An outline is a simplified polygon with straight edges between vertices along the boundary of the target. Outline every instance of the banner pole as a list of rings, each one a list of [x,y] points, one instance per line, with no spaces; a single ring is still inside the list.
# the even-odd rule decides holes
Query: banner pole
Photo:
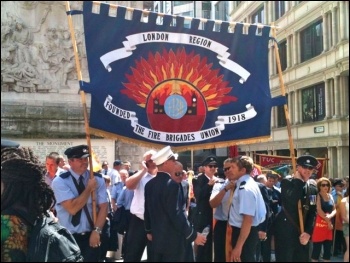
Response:
[[[284,110],[287,126],[288,136],[289,140],[290,154],[292,163],[293,171],[294,175],[296,172],[296,163],[294,150],[294,146],[291,129],[290,119],[289,114],[288,107],[287,103],[285,104],[284,105]],[[279,54],[278,45],[276,41],[274,41],[274,48],[275,54],[278,73],[281,91],[281,92],[284,97],[286,93],[285,91],[284,80],[283,78],[281,66]],[[304,225],[302,211],[301,200],[299,200],[298,203],[298,209],[300,228],[301,233],[305,232],[304,231]],[[273,26],[271,29],[272,29],[272,35],[276,40],[276,27]]]
[[[92,155],[92,150],[89,129],[88,116],[86,102],[86,98],[85,93],[83,90],[79,90],[79,92],[81,96],[81,100],[83,107],[84,118],[85,128],[87,143],[89,149],[90,155],[89,159],[90,175],[90,179],[94,178],[93,169]],[[82,81],[82,76],[79,57],[77,46],[74,29],[73,22],[71,14],[67,14],[68,22],[74,53],[76,68],[78,79],[80,81]],[[91,192],[92,204],[92,209],[93,221],[95,224],[96,220],[96,195],[95,190]],[[66,10],[67,12],[71,11],[70,9],[70,5],[69,1],[66,1]]]

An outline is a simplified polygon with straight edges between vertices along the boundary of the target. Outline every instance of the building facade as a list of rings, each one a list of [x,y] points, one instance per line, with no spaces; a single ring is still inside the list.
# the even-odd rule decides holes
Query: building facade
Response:
[[[273,43],[271,43],[269,54],[269,63],[270,85],[272,98],[282,94],[281,85],[283,83],[288,102],[288,108],[291,127],[291,136],[297,156],[309,153],[319,158],[328,158],[326,172],[330,178],[343,177],[349,174],[349,36],[349,3],[341,1],[234,1],[230,10],[230,21],[242,22],[251,24],[258,23],[277,26],[276,39],[279,49],[279,55],[282,74],[282,82],[278,73],[277,60]],[[272,137],[269,142],[239,146],[239,151],[251,155],[258,153],[286,156],[290,155],[290,143],[285,115],[283,107],[275,107],[272,111]]]

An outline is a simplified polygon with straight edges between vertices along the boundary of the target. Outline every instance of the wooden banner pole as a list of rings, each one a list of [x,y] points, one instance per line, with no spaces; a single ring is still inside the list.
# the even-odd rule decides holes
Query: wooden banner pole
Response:
[[[292,164],[294,175],[296,172],[296,162],[294,150],[294,146],[291,129],[290,119],[289,114],[288,107],[287,103],[285,104],[284,105],[284,110],[287,126],[288,135],[289,141],[290,153]],[[275,54],[278,73],[281,91],[282,95],[285,96],[285,88],[284,83],[281,66],[279,54],[278,45],[276,41],[274,41],[274,50]],[[301,233],[305,232],[304,231],[304,225],[302,211],[301,200],[299,200],[298,203],[298,209],[300,228]],[[276,27],[273,26],[271,29],[272,29],[272,35],[276,40]]]
[[[94,177],[93,172],[92,152],[91,142],[89,128],[88,116],[87,109],[85,92],[81,89],[79,92],[81,96],[81,100],[83,107],[84,118],[85,128],[87,143],[89,149],[90,155],[89,160],[90,174],[90,178],[92,179]],[[67,14],[69,28],[71,36],[71,37],[74,53],[76,68],[78,79],[80,81],[82,80],[82,76],[79,57],[77,45],[75,35],[72,17],[71,14]],[[93,221],[95,224],[96,220],[96,195],[95,191],[92,191],[91,195],[92,201],[92,207]],[[70,5],[69,1],[66,1],[66,11],[69,12],[70,10]]]

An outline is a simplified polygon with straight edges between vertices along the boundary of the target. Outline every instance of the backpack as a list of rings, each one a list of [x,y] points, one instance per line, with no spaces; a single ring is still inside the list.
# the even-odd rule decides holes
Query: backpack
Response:
[[[83,262],[83,258],[79,247],[70,231],[48,216],[44,216],[44,217],[37,219],[34,224],[30,224],[31,228],[28,243],[27,258],[26,262]],[[14,209],[7,209],[1,214],[16,215],[23,219],[28,226],[28,214],[22,210]]]

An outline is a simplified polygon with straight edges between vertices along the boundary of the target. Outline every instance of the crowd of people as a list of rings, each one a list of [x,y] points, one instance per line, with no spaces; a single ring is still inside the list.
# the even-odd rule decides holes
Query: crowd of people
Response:
[[[281,178],[278,174],[270,173],[252,176],[254,165],[253,159],[247,155],[228,158],[220,165],[216,156],[206,156],[198,173],[184,169],[169,145],[157,151],[151,150],[144,153],[139,170],[133,172],[129,161],[115,160],[111,169],[105,160],[100,166],[89,169],[89,160],[91,153],[87,145],[78,145],[65,150],[67,161],[60,153],[53,152],[47,155],[45,164],[41,163],[30,148],[20,146],[14,142],[2,140],[1,157],[1,261],[25,261],[30,226],[19,217],[7,212],[14,207],[24,210],[32,216],[33,220],[43,216],[51,216],[72,233],[86,262],[102,262],[121,258],[126,262],[140,262],[146,248],[148,262],[287,262],[330,261],[331,256],[342,255],[345,263],[349,261],[349,194],[348,177],[334,179],[328,178],[310,179],[318,163],[315,157],[308,155],[298,156],[295,174],[289,178]],[[218,174],[218,168],[222,164],[224,175]]]

